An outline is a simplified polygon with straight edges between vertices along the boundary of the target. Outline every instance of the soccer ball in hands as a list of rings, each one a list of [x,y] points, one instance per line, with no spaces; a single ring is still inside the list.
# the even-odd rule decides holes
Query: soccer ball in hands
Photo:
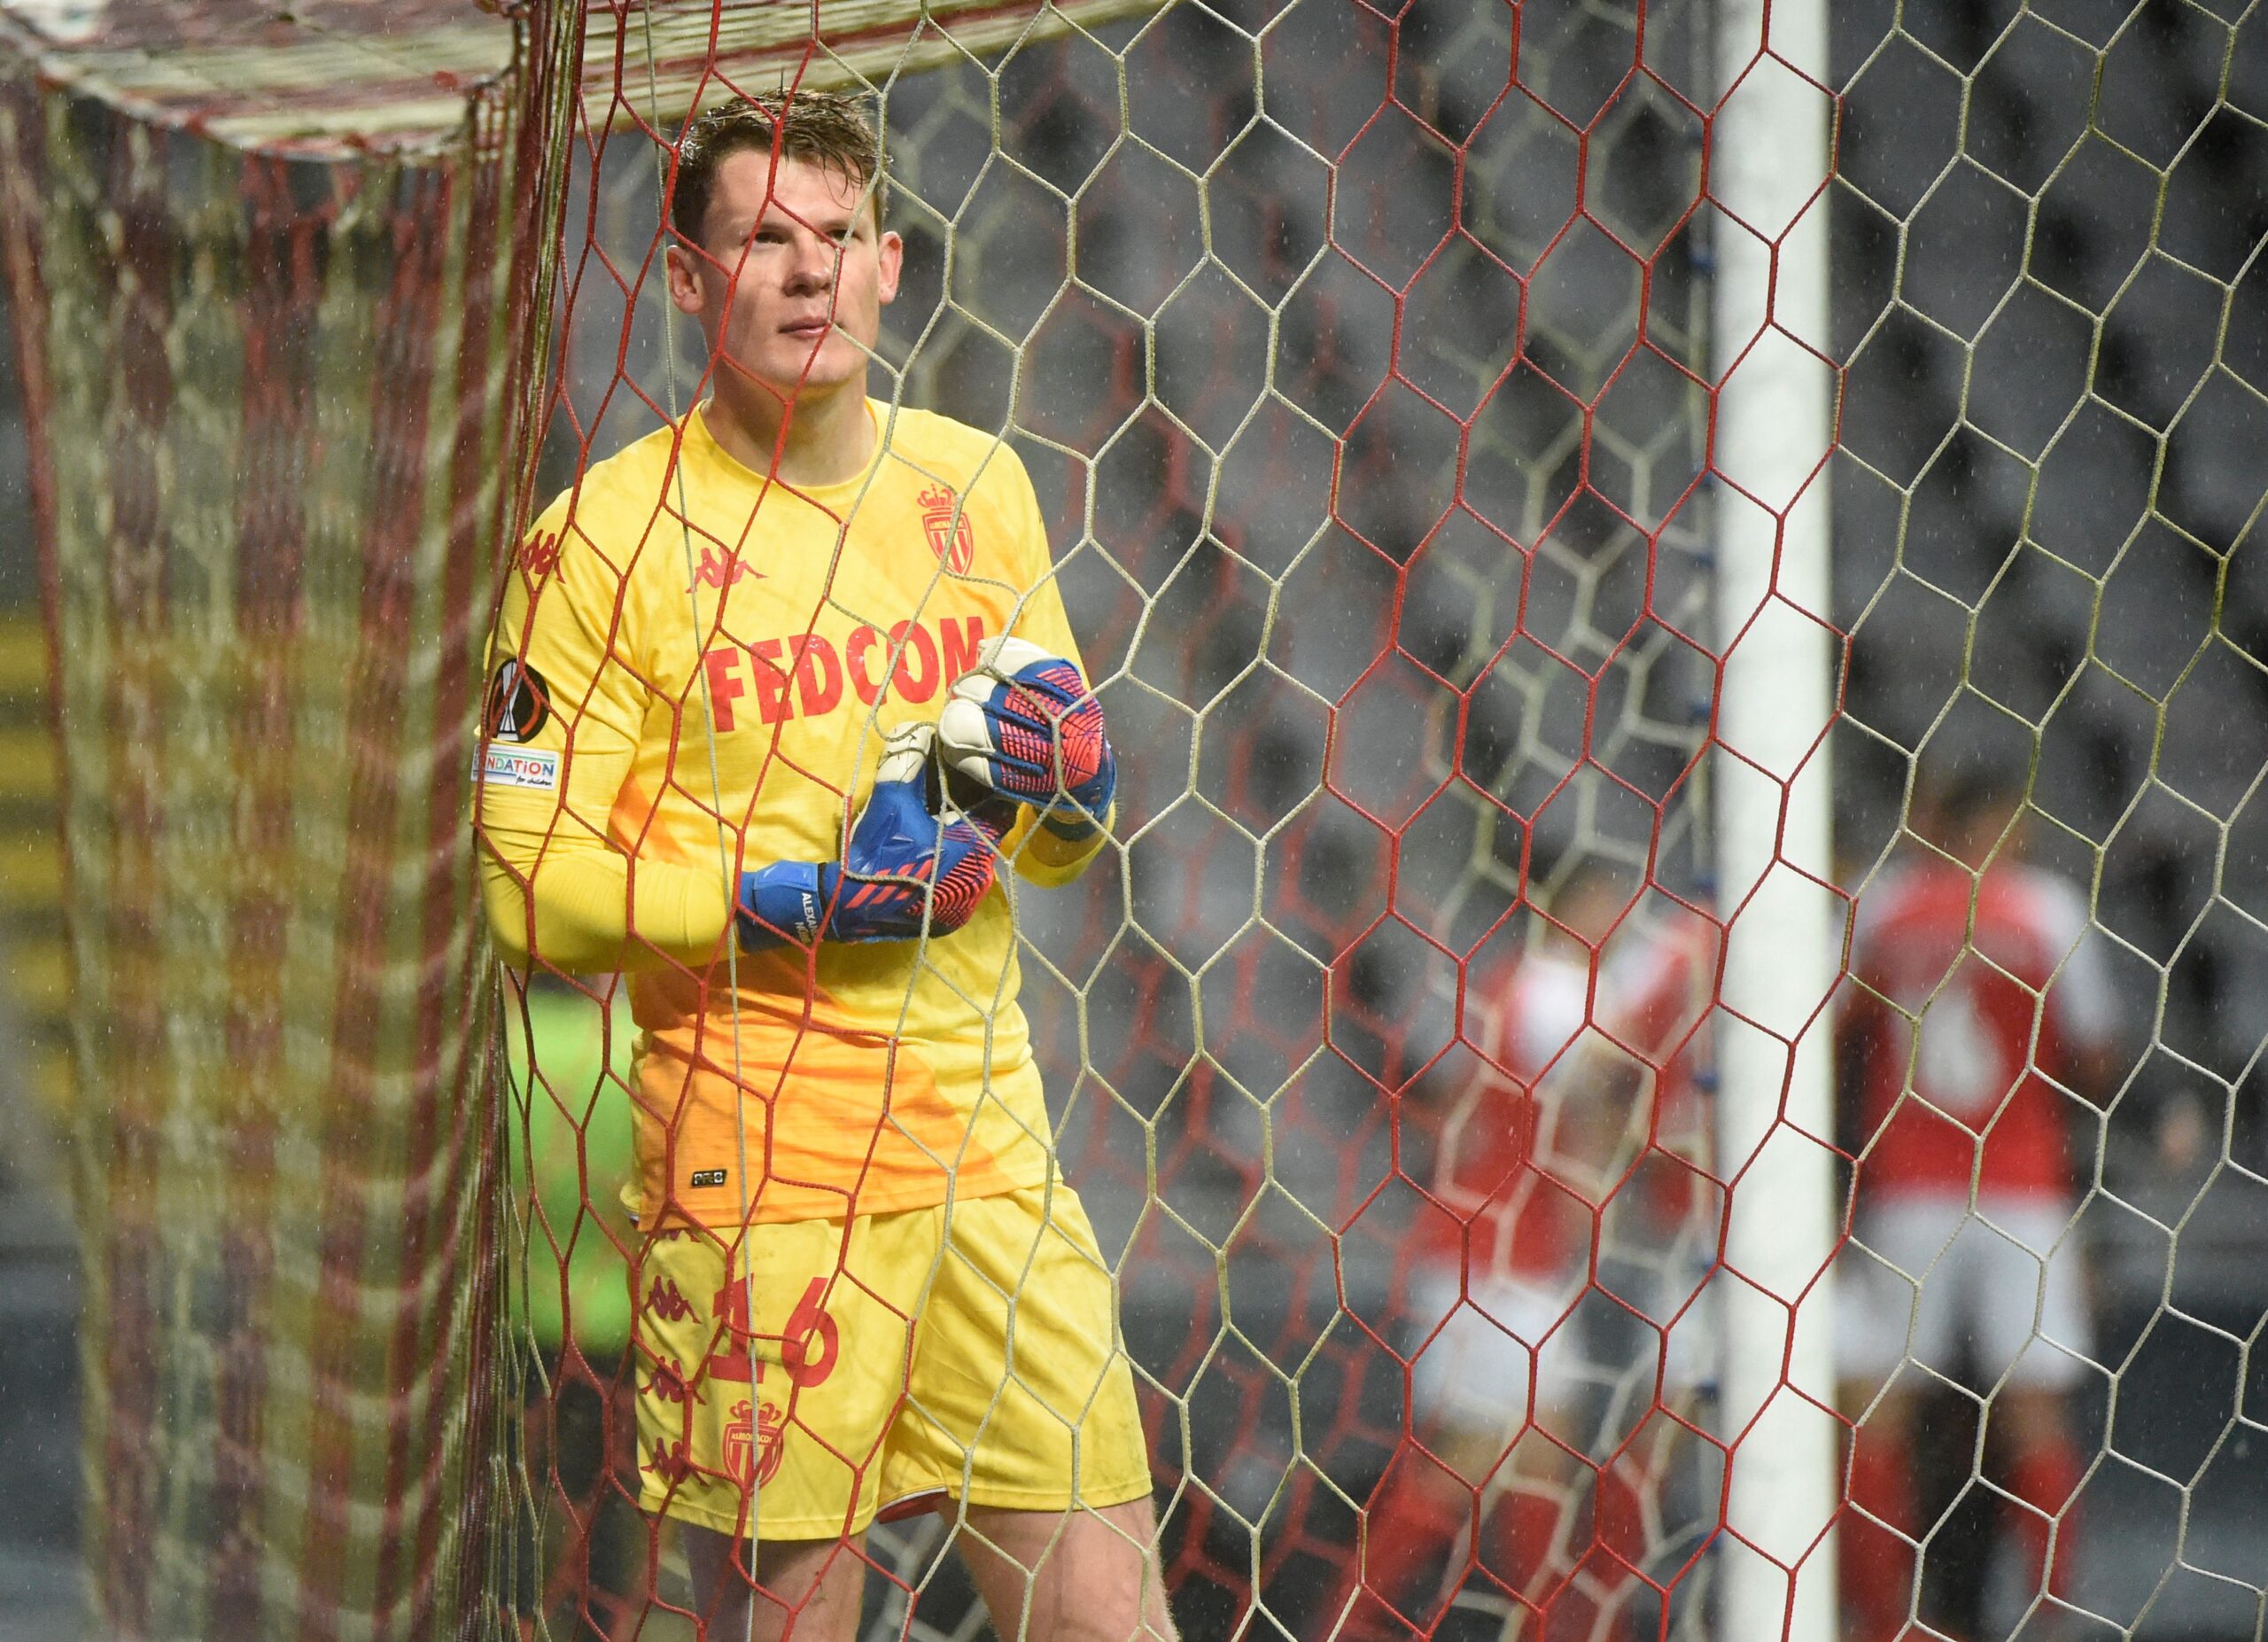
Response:
[[[938,750],[945,768],[996,793],[1037,807],[1051,829],[1069,838],[1092,833],[1107,816],[1115,783],[1115,763],[1099,704],[1075,664],[1021,638],[1006,636],[985,642],[976,668],[952,682],[938,722]]]

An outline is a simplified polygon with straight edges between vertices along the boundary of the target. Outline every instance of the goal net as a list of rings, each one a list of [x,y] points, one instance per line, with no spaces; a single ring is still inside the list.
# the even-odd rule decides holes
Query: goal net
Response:
[[[2258,596],[2253,587],[2263,478],[2241,449],[2263,415],[2262,219],[2247,201],[2261,174],[2268,41],[2257,15],[2186,6],[1837,11],[1831,79],[1843,93],[1835,191],[1835,340],[1845,370],[1836,469],[1836,612],[1850,640],[1835,764],[1838,855],[1860,912],[1843,1019],[1859,1186],[1843,1285],[1876,1314],[1839,1352],[1846,1412],[1859,1420],[1842,1533],[1848,1634],[2236,1636],[2256,1627],[2268,1565],[2241,1495],[2264,1294],[2241,1270],[2257,1244],[2259,1016],[2241,999],[2258,934]]]
[[[702,1562],[701,1526],[743,1531],[816,1470],[895,1491],[894,1461],[821,1424],[816,1389],[880,1366],[892,1427],[930,1419],[929,1470],[845,1547],[867,1638],[967,1638],[1015,1624],[977,1586],[1000,1451],[1089,1417],[1045,1388],[1052,1355],[1123,1376],[1152,1484],[1154,1570],[1184,1638],[2234,1637],[2256,1632],[2268,1560],[2247,1484],[2257,1420],[2256,805],[2262,622],[2247,538],[2260,509],[2263,40],[2233,8],[1838,7],[1821,41],[1739,6],[1254,2],[960,7],[404,5],[384,29],[322,6],[246,26],[11,3],[0,188],[64,759],[76,1022],[89,1568],[105,1634],[738,1638],[745,1570]],[[775,1009],[729,923],[695,955],[617,887],[630,976],[542,938],[495,965],[468,919],[479,860],[517,846],[465,817],[511,786],[551,805],[523,891],[576,839],[729,884],[764,782],[808,790],[839,848],[870,788],[882,729],[938,713],[951,679],[1045,587],[1057,594],[1118,756],[1115,813],[1083,875],[1041,883],[996,864],[1021,989],[944,983],[983,1042],[973,1086],[1008,1089],[1012,1003],[1029,1023],[1027,1130],[1084,1206],[1107,1326],[1049,1335],[1038,1248],[979,1253],[985,1117],[901,1102],[920,981],[877,1031]],[[880,134],[904,272],[867,364],[885,449],[925,467],[913,511],[887,516],[881,479],[812,498],[777,448],[734,455],[750,497],[725,528],[687,451],[720,367],[666,271],[687,113],[778,92],[850,91]],[[955,1172],[942,1242],[906,1288],[846,1241],[784,1289],[750,1272],[836,1183],[780,1159],[793,1069],[820,1060],[894,1102],[858,1120],[864,1156]],[[902,609],[844,580],[765,625],[794,503],[847,561],[893,518],[913,589]],[[603,674],[635,695],[664,774],[591,810],[565,795]],[[998,1357],[965,1419],[911,1375],[956,1272]],[[1753,180],[1772,139],[1735,110],[1767,91],[1834,123],[1832,159],[1783,199]],[[704,1210],[640,1187],[697,1141],[675,1054],[734,1117]],[[1052,570],[1003,574],[983,473],[1028,473]],[[596,660],[566,692],[526,612],[574,576]],[[1763,652],[1816,656],[1833,703],[1756,696]],[[804,765],[791,737],[834,714],[865,760]],[[616,454],[661,435],[626,537]],[[919,411],[965,424],[968,465],[940,469]],[[706,634],[673,674],[637,622]],[[758,1553],[757,1612],[808,1610]],[[955,934],[933,926],[913,973],[946,975]],[[728,796],[734,740],[774,759]]]
[[[869,392],[890,405],[944,409],[1020,460],[1038,493],[1061,593],[1122,761],[1112,839],[1078,883],[1016,898],[1023,983],[1057,1157],[1091,1218],[1115,1286],[1157,1488],[1163,1575],[1186,1635],[1697,1634],[1720,1471],[1699,1403],[1713,1369],[1699,1291],[1716,1237],[1700,1029],[1712,982],[1697,770],[1709,718],[1705,256],[1693,237],[1709,65],[1697,8],[1654,7],[1640,75],[1634,21],[1484,9],[1391,20],[1355,7],[1299,4],[1274,12],[1182,7],[899,74],[811,55],[788,83],[868,94],[889,152],[887,222],[906,244]],[[664,1374],[730,1404],[757,1499],[787,1404],[641,1345],[669,1314],[708,1303],[649,1269],[616,1202],[637,1091],[622,985],[548,964],[540,948],[510,1031],[526,1053],[512,1121],[542,1187],[513,1247],[527,1296],[522,1610],[555,1635],[688,1610],[699,1595],[667,1534],[632,1500],[681,1460],[633,1411]],[[678,106],[635,13],[586,61],[553,337],[559,374],[534,505],[690,407],[717,369],[661,279]],[[965,1521],[950,1506],[870,1534],[866,1635],[971,1636],[983,1618],[948,1548]],[[685,533],[675,493],[654,498],[678,588],[773,573],[763,533]],[[705,793],[715,702],[683,699],[681,757]],[[779,88],[777,67],[717,58],[704,101]],[[788,719],[834,695],[826,650],[763,712]],[[936,688],[912,638],[895,681],[919,700]]]
[[[288,1625],[443,1635],[482,1591],[482,1536],[463,1510],[484,1394],[480,1272],[503,1163],[483,1123],[489,960],[461,914],[472,849],[463,824],[488,549],[500,525],[532,354],[506,320],[517,257],[531,246],[501,89],[447,97],[447,137],[257,145],[282,88],[227,70],[247,132],[216,105],[188,129],[199,41],[218,50],[230,30],[118,7],[106,64],[11,57],[0,98],[0,228],[28,448],[28,494],[51,643],[48,704],[59,742],[61,832],[75,1093],[69,1179],[82,1241],[78,1313],[82,1553],[100,1635],[278,1635]],[[339,89],[335,105],[381,131],[403,88],[366,80]],[[118,91],[144,50],[169,65],[147,99]],[[26,1395],[64,1405],[72,1364],[50,1362]],[[6,1605],[52,1635],[77,1626],[12,1589]],[[32,43],[13,15],[0,20],[9,48]],[[50,1438],[27,1413],[25,1452]]]

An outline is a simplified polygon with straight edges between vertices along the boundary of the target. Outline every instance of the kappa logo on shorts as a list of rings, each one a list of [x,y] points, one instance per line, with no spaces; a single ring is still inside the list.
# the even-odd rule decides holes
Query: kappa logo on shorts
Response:
[[[694,1309],[685,1298],[674,1280],[656,1275],[651,1283],[645,1303],[645,1310],[664,1321],[681,1321],[694,1315]]]
[[[685,1439],[656,1438],[651,1460],[641,1467],[642,1470],[658,1476],[667,1482],[682,1482],[691,1475],[695,1467]]]
[[[656,1360],[652,1379],[640,1389],[641,1395],[654,1397],[664,1402],[683,1405],[686,1402],[704,1403],[706,1399],[699,1396],[687,1381],[680,1365],[675,1358]]]
[[[726,1184],[727,1171],[721,1168],[695,1171],[690,1177],[690,1185],[695,1188],[720,1187]]]

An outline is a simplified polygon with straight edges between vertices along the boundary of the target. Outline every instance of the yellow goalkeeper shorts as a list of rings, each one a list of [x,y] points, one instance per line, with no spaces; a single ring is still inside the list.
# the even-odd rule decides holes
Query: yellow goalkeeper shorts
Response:
[[[880,1511],[920,1509],[925,1501],[1055,1512],[1146,1498],[1152,1485],[1129,1364],[1119,1340],[1115,1288],[1077,1195],[1060,1182],[929,1208],[851,1218],[756,1224],[729,1262],[726,1237],[703,1229],[667,1230],[646,1241],[633,1265],[641,1499],[646,1509],[729,1534],[778,1539],[829,1538],[863,1531]]]

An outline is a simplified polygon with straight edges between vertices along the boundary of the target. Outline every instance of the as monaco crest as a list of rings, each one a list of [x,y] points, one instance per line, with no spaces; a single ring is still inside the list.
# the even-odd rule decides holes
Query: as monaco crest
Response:
[[[750,1403],[744,1400],[734,1405],[722,1435],[723,1457],[727,1473],[744,1488],[751,1483],[750,1462],[752,1448],[757,1454],[753,1481],[759,1485],[772,1482],[782,1463],[784,1431],[779,1409],[770,1403],[761,1404],[752,1411]]]
[[[952,490],[941,485],[924,491],[918,499],[923,512],[924,526],[934,554],[955,574],[967,574],[973,564],[975,548],[972,526],[965,510],[956,514],[957,497]]]

